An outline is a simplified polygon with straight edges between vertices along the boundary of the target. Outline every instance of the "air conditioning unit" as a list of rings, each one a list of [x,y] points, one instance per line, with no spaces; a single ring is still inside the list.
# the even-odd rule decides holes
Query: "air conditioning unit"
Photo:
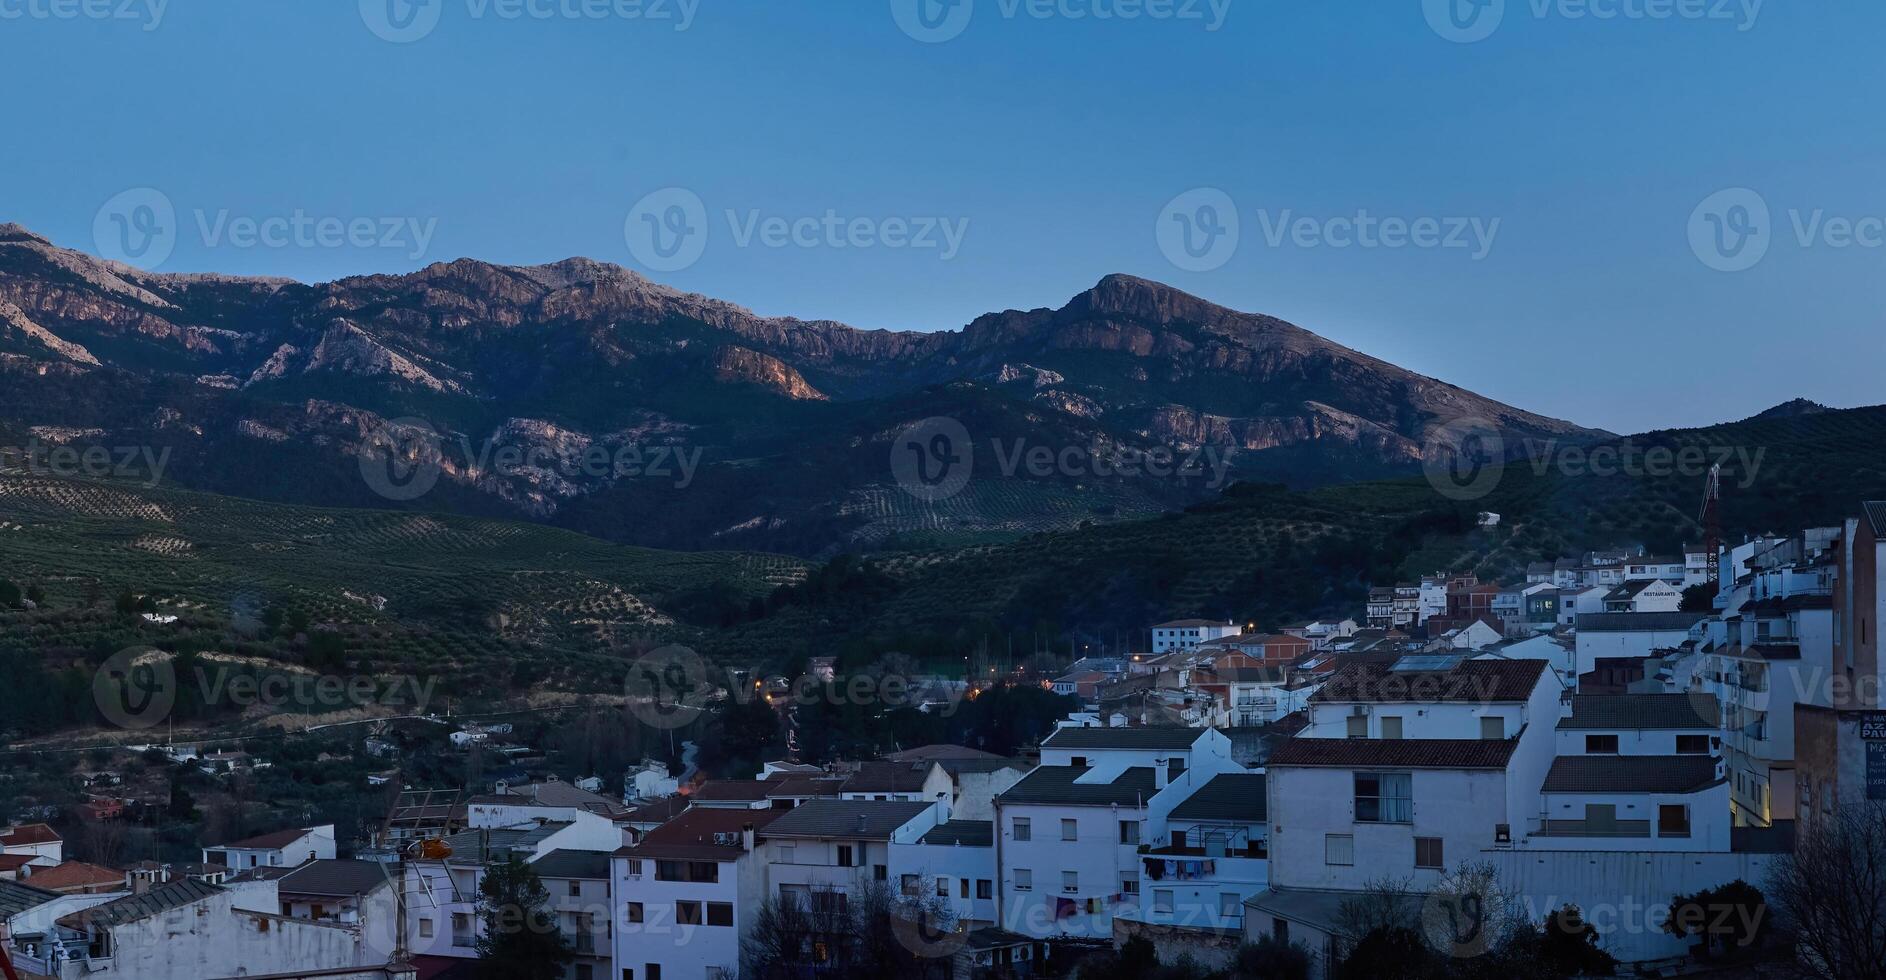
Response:
[[[1495,844],[1512,844],[1512,838],[1511,829],[1509,824],[1502,823],[1496,824],[1495,831]]]

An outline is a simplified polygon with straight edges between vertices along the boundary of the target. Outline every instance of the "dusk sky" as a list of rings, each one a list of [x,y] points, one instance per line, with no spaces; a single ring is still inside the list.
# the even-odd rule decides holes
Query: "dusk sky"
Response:
[[[1886,254],[1881,4],[1684,0],[1513,0],[1447,11],[1446,0],[1340,3],[1162,0],[921,0],[527,0],[113,1],[68,18],[88,0],[0,0],[0,59],[8,66],[0,215],[84,252],[110,252],[112,229],[154,213],[110,209],[161,200],[175,218],[159,270],[284,275],[307,281],[413,269],[463,256],[525,264],[584,254],[771,314],[834,319],[869,328],[952,330],[987,311],[1058,305],[1112,271],[1159,279],[1228,306],[1283,317],[1364,352],[1528,409],[1622,432],[1735,420],[1798,395],[1842,407],[1878,404]],[[243,229],[300,214],[372,227],[348,242],[294,233],[274,245],[246,240]],[[672,221],[706,225],[698,252],[662,255],[647,246]]]

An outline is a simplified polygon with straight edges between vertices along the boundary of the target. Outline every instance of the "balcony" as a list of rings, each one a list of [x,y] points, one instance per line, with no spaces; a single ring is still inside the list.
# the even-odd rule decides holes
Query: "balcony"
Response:
[[[1651,821],[1647,819],[1599,821],[1560,819],[1536,819],[1534,823],[1533,835],[1543,837],[1620,838],[1651,838]]]

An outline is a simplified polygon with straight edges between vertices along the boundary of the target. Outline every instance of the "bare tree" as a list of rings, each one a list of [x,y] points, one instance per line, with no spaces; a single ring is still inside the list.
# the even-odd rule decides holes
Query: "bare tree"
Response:
[[[1770,872],[1766,893],[1783,926],[1794,933],[1801,965],[1814,974],[1834,980],[1886,980],[1886,802],[1843,805],[1831,814],[1817,814],[1799,823],[1794,853],[1783,855]]]

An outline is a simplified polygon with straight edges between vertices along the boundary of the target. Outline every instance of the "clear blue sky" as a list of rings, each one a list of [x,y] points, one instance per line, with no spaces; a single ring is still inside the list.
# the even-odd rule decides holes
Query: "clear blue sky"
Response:
[[[549,19],[499,17],[500,0],[440,0],[432,33],[406,45],[380,39],[355,0],[172,0],[155,23],[38,16],[58,0],[0,0],[0,56],[9,78],[0,169],[0,216],[91,252],[99,207],[126,188],[157,187],[176,205],[182,234],[163,269],[280,274],[313,281],[467,256],[524,264],[581,254],[637,267],[623,228],[631,207],[652,190],[684,186],[705,202],[710,236],[699,262],[653,277],[776,314],[834,318],[865,327],[952,329],[987,310],[1055,305],[1115,270],[1163,280],[1227,305],[1282,316],[1366,352],[1531,409],[1625,432],[1738,418],[1797,395],[1845,406],[1879,403],[1884,248],[1798,242],[1790,211],[1856,220],[1886,215],[1879,39],[1886,36],[1886,6],[1766,2],[1751,26],[1740,0],[1725,19],[1595,19],[1543,0],[1509,0],[1496,32],[1472,44],[1443,39],[1418,0],[1342,3],[1231,2],[1223,17],[1124,20],[1007,14],[1015,0],[976,0],[961,35],[933,45],[905,35],[888,0],[701,0],[678,32],[679,0],[637,17],[563,17],[587,0],[539,0]],[[726,216],[822,217],[828,209],[844,219],[940,218],[969,222],[959,253],[945,261],[936,249],[741,246]],[[1376,216],[1500,219],[1491,250],[1317,247],[1265,240],[1267,216],[1353,217],[1361,208]],[[437,219],[430,248],[234,247],[203,238],[196,215],[265,218],[299,210],[314,216]],[[1700,262],[1688,236],[1693,210],[1715,191],[1753,187],[1773,212],[1768,254],[1750,270],[1726,274]],[[1154,235],[1168,201],[1199,186],[1225,190],[1242,226],[1236,254],[1209,272],[1176,268]],[[1116,0],[1064,0],[1062,10],[1112,9]]]

